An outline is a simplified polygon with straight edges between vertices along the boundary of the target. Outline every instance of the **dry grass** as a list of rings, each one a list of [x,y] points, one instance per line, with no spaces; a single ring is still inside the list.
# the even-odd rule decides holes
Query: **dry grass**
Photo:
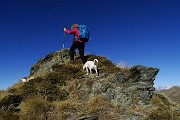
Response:
[[[92,114],[100,112],[103,110],[105,104],[105,100],[100,96],[97,96],[90,98],[91,99],[87,102],[86,107],[86,111],[88,114]]]
[[[142,117],[139,117],[143,120],[176,120],[177,116],[173,111],[171,107],[171,105],[167,99],[160,95],[157,95],[152,99],[151,104],[154,106],[149,106],[145,107],[136,105],[126,109],[127,110],[121,110],[123,109],[117,107],[113,107],[110,102],[106,101],[104,98],[99,95],[98,95],[89,99],[89,101],[85,102],[76,101],[75,99],[70,99],[63,101],[55,101],[51,103],[46,100],[40,96],[41,97],[32,97],[28,99],[25,100],[21,106],[22,108],[20,115],[21,120],[27,119],[28,120],[36,119],[41,120],[47,119],[48,120],[64,120],[76,117],[80,118],[81,116],[85,116],[89,115],[93,116],[97,116],[100,118],[97,120],[107,120],[118,119],[119,116],[124,114],[126,115],[130,115],[135,114]]]
[[[120,71],[124,76],[130,76],[131,74],[130,69],[132,69],[128,67],[126,68],[121,68]]]
[[[98,118],[98,120],[116,120],[120,117],[119,116],[123,114],[125,112],[119,107],[115,107],[109,102],[111,101],[106,101],[101,95],[97,95],[88,99],[90,100],[83,104],[85,105],[84,106],[80,113],[79,111],[79,116],[87,116],[85,115],[97,116]]]
[[[20,120],[44,120],[48,118],[48,111],[52,110],[51,109],[51,106],[49,102],[45,99],[40,96],[36,96],[29,98],[24,101],[21,105]]]
[[[83,75],[82,69],[82,65],[80,69],[80,65],[78,66],[79,65],[68,64],[62,65],[56,64],[52,66],[52,68],[54,72],[60,74],[58,75],[68,80],[69,79],[76,78]]]
[[[33,96],[35,97],[31,97],[25,100],[21,105],[22,108],[20,112],[20,120],[64,120],[71,116],[80,110],[81,110],[81,105],[77,103],[74,101],[67,100],[65,101],[58,101],[50,102],[42,97],[40,96]]]
[[[161,94],[157,94],[156,92],[151,100],[151,104],[155,107],[149,110],[147,110],[148,115],[150,115],[145,119],[148,120],[176,120],[176,116],[174,115],[174,111],[172,103],[170,102],[168,98]]]
[[[68,117],[72,117],[75,113],[76,115],[79,109],[80,110],[82,106],[78,103],[77,103],[74,101],[67,100],[65,101],[56,101],[52,103],[54,109],[53,110],[49,116],[50,119],[53,120],[64,120],[68,118]]]
[[[62,100],[63,100],[67,98],[68,94],[62,87],[65,83],[65,79],[60,76],[59,76],[55,74],[52,74],[50,75],[45,78],[36,78],[25,83],[21,89],[22,91],[22,95],[24,98],[25,99],[31,96],[35,96],[39,95],[45,97],[43,98],[47,98],[49,101]]]
[[[19,120],[20,118],[19,119],[19,115],[20,114],[16,113],[9,111],[5,111],[1,109],[0,110],[0,120]]]
[[[6,96],[8,95],[7,91],[3,90],[0,90],[0,100]]]
[[[23,82],[19,82],[13,85],[14,86],[9,87],[7,91],[12,94],[21,94],[22,93],[21,88],[24,84]]]

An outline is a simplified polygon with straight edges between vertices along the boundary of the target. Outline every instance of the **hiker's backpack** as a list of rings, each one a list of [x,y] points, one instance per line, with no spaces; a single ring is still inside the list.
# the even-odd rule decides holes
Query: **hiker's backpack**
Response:
[[[86,25],[79,25],[78,27],[80,35],[79,35],[78,39],[80,39],[84,42],[88,42],[88,41],[90,38],[90,36],[88,28]]]

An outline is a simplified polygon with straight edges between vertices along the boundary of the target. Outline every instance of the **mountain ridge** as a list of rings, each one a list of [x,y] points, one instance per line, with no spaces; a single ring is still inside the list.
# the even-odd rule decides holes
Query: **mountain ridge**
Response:
[[[161,94],[155,93],[154,82],[155,78],[159,71],[157,68],[140,65],[132,66],[134,67],[124,68],[118,67],[105,57],[93,55],[88,55],[86,56],[88,60],[94,60],[95,58],[99,60],[99,70],[100,74],[97,78],[95,74],[85,75],[86,72],[82,70],[82,64],[80,58],[76,54],[74,64],[69,63],[69,49],[65,49],[48,54],[44,58],[39,59],[37,63],[32,66],[29,77],[35,77],[27,82],[20,81],[5,91],[0,91],[0,118],[6,119],[27,120],[39,119],[56,120],[113,120],[127,120],[131,119],[136,120],[144,119],[145,120],[154,119],[158,120],[163,119],[169,119],[180,118],[179,113],[172,103]]]

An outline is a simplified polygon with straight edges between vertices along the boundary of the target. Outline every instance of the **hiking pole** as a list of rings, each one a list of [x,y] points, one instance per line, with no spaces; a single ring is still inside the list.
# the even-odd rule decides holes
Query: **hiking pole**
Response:
[[[66,33],[64,31],[64,35],[63,46],[63,50],[64,48],[64,44],[66,36]]]
[[[63,44],[63,48],[64,50],[64,45],[66,38],[66,34],[64,30],[64,37]],[[63,28],[68,28],[66,26]]]

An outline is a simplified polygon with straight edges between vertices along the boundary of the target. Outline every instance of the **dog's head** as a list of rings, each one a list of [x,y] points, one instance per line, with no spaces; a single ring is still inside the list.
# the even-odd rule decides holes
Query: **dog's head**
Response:
[[[98,63],[98,60],[96,59],[94,59],[94,63],[97,67]]]
[[[27,82],[27,77],[25,77],[20,80],[23,82]]]

